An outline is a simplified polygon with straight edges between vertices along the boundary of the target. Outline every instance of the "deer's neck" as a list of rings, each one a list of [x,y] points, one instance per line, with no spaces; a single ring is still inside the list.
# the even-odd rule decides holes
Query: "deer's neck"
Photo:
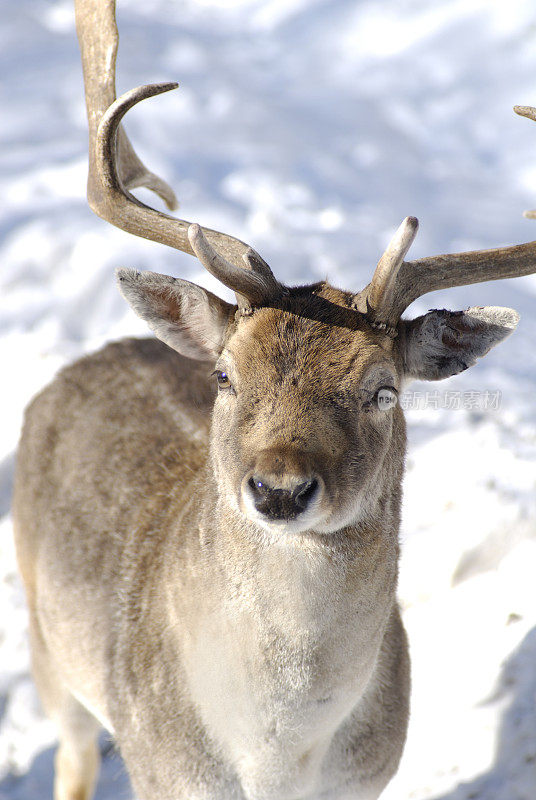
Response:
[[[300,637],[321,641],[327,634],[338,615],[347,614],[350,607],[356,615],[362,605],[367,605],[378,592],[394,592],[396,579],[397,544],[391,533],[386,534],[381,528],[346,528],[334,534],[281,534],[269,536],[236,519],[215,536],[212,556],[218,569],[222,593],[237,609],[241,607],[280,634],[294,640]],[[229,526],[233,528],[233,535],[228,537]]]
[[[276,637],[292,645],[322,648],[333,636],[333,630],[348,628],[350,638],[363,644],[361,632],[366,631],[365,638],[383,624],[395,597],[398,562],[399,493],[390,488],[380,496],[376,513],[368,523],[327,534],[267,534],[225,503],[204,476],[205,495],[202,505],[195,496],[189,503],[191,519],[182,520],[182,527],[190,529],[191,564],[201,565],[179,577],[170,574],[170,585],[178,603],[193,597],[192,613],[215,614],[233,622],[241,620],[259,641],[264,637]],[[225,635],[233,636],[233,625],[224,624]],[[191,579],[192,587],[184,586]],[[182,559],[178,569],[183,571]]]

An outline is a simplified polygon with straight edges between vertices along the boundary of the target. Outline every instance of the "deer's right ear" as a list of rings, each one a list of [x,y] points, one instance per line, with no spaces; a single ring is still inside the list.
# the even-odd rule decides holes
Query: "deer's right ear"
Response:
[[[158,338],[186,357],[199,360],[215,360],[222,350],[225,332],[234,311],[234,307],[210,292],[190,282],[151,272],[141,273],[131,269],[119,269],[116,273],[120,291],[137,315],[145,321]]]

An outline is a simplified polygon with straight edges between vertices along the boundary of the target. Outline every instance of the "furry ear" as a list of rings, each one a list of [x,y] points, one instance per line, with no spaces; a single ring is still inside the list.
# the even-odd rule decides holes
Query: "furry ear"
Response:
[[[402,321],[400,329],[401,344],[405,374],[409,379],[437,380],[449,377],[471,367],[494,346],[512,333],[520,319],[518,313],[512,309],[497,307],[476,307],[461,311],[433,310],[426,314],[411,321]]]
[[[156,336],[171,347],[187,357],[200,360],[214,360],[221,352],[226,329],[235,308],[206,290],[190,282],[151,272],[141,273],[131,269],[119,269],[116,274],[120,291],[138,316],[145,320]]]

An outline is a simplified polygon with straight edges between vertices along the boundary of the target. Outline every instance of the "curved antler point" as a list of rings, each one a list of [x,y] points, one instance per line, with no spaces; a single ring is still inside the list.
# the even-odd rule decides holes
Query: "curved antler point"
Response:
[[[531,106],[525,106],[515,105],[513,108],[514,112],[520,116],[528,118],[536,122],[536,108]]]

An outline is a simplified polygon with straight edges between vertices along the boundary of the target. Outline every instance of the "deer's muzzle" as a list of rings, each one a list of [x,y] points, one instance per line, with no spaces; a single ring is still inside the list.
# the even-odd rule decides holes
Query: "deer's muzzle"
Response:
[[[265,522],[279,522],[292,521],[318,507],[324,492],[324,482],[311,463],[307,454],[272,449],[261,452],[253,469],[247,474],[242,482],[241,492],[245,507]]]

